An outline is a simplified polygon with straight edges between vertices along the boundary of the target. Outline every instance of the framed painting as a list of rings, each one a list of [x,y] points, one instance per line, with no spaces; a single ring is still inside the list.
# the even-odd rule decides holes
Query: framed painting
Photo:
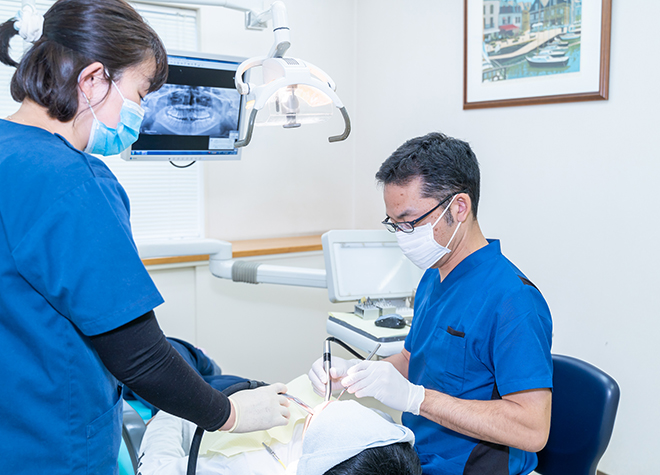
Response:
[[[611,14],[611,0],[464,0],[464,109],[500,107],[608,99]]]

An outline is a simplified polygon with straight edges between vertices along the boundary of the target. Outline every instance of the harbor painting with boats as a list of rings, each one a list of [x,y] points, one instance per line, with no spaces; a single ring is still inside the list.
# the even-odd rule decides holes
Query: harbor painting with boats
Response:
[[[582,13],[582,0],[483,0],[482,82],[502,81],[555,74],[575,73],[580,71],[580,57]]]

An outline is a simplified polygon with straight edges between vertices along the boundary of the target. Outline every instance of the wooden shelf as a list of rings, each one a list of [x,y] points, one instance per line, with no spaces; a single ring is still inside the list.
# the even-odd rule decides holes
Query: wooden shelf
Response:
[[[232,252],[233,258],[303,252],[318,251],[322,250],[321,235],[293,237],[232,241]],[[143,259],[142,262],[147,266],[205,261],[209,260],[209,255],[195,255],[191,256],[179,256]]]
[[[322,250],[321,234],[316,236],[289,237],[283,238],[261,239],[237,241],[232,242],[233,258],[242,257],[292,253],[301,252],[318,251]]]
[[[208,261],[210,256],[208,255],[199,255],[177,256],[157,258],[152,258],[142,259],[143,264],[146,266],[185,263],[191,262]]]

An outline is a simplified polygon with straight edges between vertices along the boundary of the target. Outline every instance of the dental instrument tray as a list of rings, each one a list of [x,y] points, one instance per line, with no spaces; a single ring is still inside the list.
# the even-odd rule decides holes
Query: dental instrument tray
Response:
[[[369,298],[363,299],[354,307],[354,313],[366,320],[374,320],[381,316],[395,313],[397,309],[396,304],[382,299],[378,301],[374,302]]]

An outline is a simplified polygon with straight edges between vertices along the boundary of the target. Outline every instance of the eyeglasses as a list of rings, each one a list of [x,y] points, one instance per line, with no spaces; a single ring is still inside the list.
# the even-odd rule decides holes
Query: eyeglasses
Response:
[[[382,223],[386,228],[389,231],[393,233],[399,231],[406,233],[412,233],[416,225],[427,217],[454,196],[458,194],[466,192],[468,190],[464,190],[459,192],[451,194],[444,199],[440,202],[432,209],[418,218],[414,220],[395,223],[396,222],[391,221],[389,215],[382,221]]]

